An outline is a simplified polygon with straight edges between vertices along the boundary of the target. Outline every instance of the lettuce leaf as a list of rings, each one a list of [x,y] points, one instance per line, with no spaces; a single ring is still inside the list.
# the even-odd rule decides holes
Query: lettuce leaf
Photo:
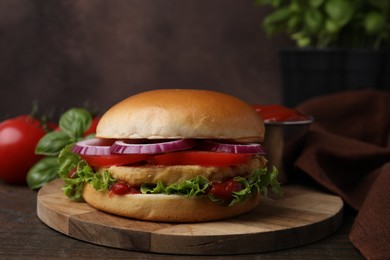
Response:
[[[66,196],[75,201],[83,201],[82,192],[84,187],[87,183],[92,185],[97,191],[103,191],[108,190],[110,184],[116,182],[116,179],[111,177],[107,170],[102,173],[95,172],[87,163],[84,159],[83,161],[80,156],[72,152],[71,150],[74,144],[72,144],[65,147],[60,153],[58,158],[59,164],[59,174],[60,178],[64,180],[65,184],[62,188]],[[69,172],[76,170],[71,179],[69,176]]]
[[[276,167],[272,167],[272,169],[269,173],[268,168],[264,167],[264,168],[254,170],[250,176],[246,178],[242,177],[235,177],[234,180],[240,182],[245,188],[240,191],[231,193],[233,198],[229,204],[231,206],[240,202],[248,198],[250,194],[254,192],[258,192],[263,193],[264,196],[267,196],[268,190],[269,185],[275,194],[281,194],[280,184],[277,180],[278,171],[277,171]]]
[[[74,143],[65,147],[60,153],[58,158],[59,166],[59,176],[64,180],[65,184],[62,188],[66,196],[75,201],[82,201],[82,190],[87,183],[91,184],[97,191],[105,191],[109,189],[109,186],[117,181],[116,179],[111,177],[107,170],[102,173],[96,172],[78,155],[71,151]],[[202,176],[198,176],[192,179],[169,185],[165,185],[161,182],[154,184],[143,184],[140,188],[141,194],[161,194],[172,195],[172,194],[195,198],[196,197],[207,197],[215,203],[226,204],[224,200],[216,198],[208,192],[212,182]],[[270,186],[273,192],[277,194],[281,194],[280,185],[277,180],[278,171],[274,166],[270,172],[266,167],[254,170],[248,177],[235,177],[234,180],[240,182],[244,188],[237,192],[232,192],[232,200],[228,202],[228,206],[232,206],[248,198],[253,193],[262,193],[267,196],[268,187]],[[68,175],[71,171],[75,171],[71,179]]]
[[[244,188],[240,191],[232,193],[232,199],[227,206],[232,206],[248,198],[253,193],[262,192],[266,197],[268,190],[268,186],[271,186],[273,192],[277,194],[281,194],[280,184],[277,180],[278,171],[274,166],[270,172],[266,167],[254,170],[250,176],[246,177],[235,177],[234,180],[240,182]],[[212,201],[223,205],[225,201],[217,198],[207,192],[212,182],[201,176],[176,184],[166,185],[159,181],[157,185],[149,184],[145,184],[141,186],[141,193],[146,194],[163,194],[172,195],[170,194],[182,195],[188,197],[207,197]]]
[[[149,184],[144,184],[140,187],[141,193],[146,194],[163,194],[172,195],[172,194],[185,196],[188,197],[195,197],[205,195],[210,184],[209,180],[202,176],[196,176],[198,177],[178,183],[173,184],[165,186],[162,182],[158,181],[157,185]]]

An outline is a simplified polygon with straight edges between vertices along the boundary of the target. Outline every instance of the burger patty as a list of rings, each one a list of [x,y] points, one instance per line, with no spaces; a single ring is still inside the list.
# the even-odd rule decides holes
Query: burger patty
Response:
[[[201,175],[211,181],[221,181],[238,176],[245,176],[251,173],[255,169],[265,167],[267,160],[262,156],[258,156],[260,157],[254,158],[245,164],[227,167],[206,166],[190,165],[164,166],[141,166],[137,167],[113,166],[99,169],[99,173],[108,170],[112,177],[126,182],[133,186],[139,187],[143,184],[156,184],[160,181],[166,185],[182,182],[194,178]]]

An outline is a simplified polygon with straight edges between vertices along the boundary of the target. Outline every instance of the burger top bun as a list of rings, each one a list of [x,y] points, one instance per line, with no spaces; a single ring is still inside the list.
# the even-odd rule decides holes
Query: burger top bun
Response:
[[[190,138],[230,139],[242,142],[261,142],[264,137],[264,123],[252,107],[239,99],[229,95],[212,91],[202,90],[178,89],[162,89],[145,92],[131,96],[113,106],[102,116],[97,127],[96,136],[101,138],[132,139],[165,139]]]

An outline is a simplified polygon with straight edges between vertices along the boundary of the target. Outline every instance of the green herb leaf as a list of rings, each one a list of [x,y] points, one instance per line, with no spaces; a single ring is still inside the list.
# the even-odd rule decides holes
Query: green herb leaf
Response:
[[[309,5],[312,7],[317,8],[321,6],[323,4],[324,0],[309,0]]]
[[[372,6],[378,8],[380,10],[388,10],[390,4],[389,1],[383,0],[370,0],[366,1]]]
[[[288,21],[286,25],[287,25],[287,31],[289,32],[293,32],[297,29],[295,28],[298,27],[302,20],[301,16],[297,15],[293,15],[295,16],[291,16]]]
[[[62,149],[67,145],[71,143],[75,142],[83,138],[85,131],[89,129],[91,123],[92,117],[90,113],[86,110],[81,108],[72,108],[65,112],[61,117],[59,123],[61,131],[55,131],[47,133],[37,144],[35,152],[39,154],[50,156],[57,156]]]
[[[305,22],[308,27],[309,31],[313,33],[318,32],[321,28],[323,24],[323,16],[319,10],[317,9],[311,8],[313,9],[308,9],[304,14],[304,18]]]
[[[349,1],[351,0],[330,0],[325,4],[325,8],[326,12],[332,20],[340,26],[343,26],[349,22],[354,12],[355,6]]]
[[[265,23],[275,23],[283,21],[288,18],[291,14],[292,13],[290,9],[288,8],[284,8],[277,10],[273,12],[265,19]]]
[[[325,23],[325,27],[326,31],[327,32],[331,34],[335,34],[336,33],[340,30],[340,26],[331,19],[327,19]]]
[[[36,163],[29,171],[26,178],[27,184],[30,189],[38,189],[48,182],[57,178],[58,176],[57,172],[58,170],[58,162],[56,157],[45,157]]]
[[[364,27],[368,34],[375,34],[380,32],[383,31],[383,30],[386,25],[386,19],[384,15],[379,12],[369,12],[364,18]]]
[[[39,154],[49,156],[57,156],[63,148],[64,147],[71,142],[71,138],[66,134],[67,133],[54,131],[48,133],[44,136],[41,138],[36,147],[35,152],[37,154]]]
[[[61,117],[59,123],[61,131],[53,131],[48,133],[40,139],[35,149],[35,153],[38,154],[53,157],[59,156],[59,161],[58,163],[56,158],[46,158],[30,169],[27,178],[28,186],[33,189],[39,188],[49,181],[56,178],[58,173],[65,178],[73,168],[75,168],[81,158],[70,151],[71,148],[75,142],[82,139],[85,132],[90,127],[92,118],[91,114],[87,110],[80,108],[72,108],[65,112]],[[60,152],[64,152],[61,157]],[[87,138],[92,136],[89,135]]]
[[[256,5],[270,7],[271,11],[265,14],[262,25],[269,38],[277,33],[285,33],[292,39],[293,39],[298,47],[306,47],[327,48],[331,47],[350,48],[388,49],[390,38],[390,25],[389,21],[390,13],[390,1],[382,0],[366,0],[362,1],[350,0],[282,0],[275,1],[270,0],[255,0]]]
[[[275,11],[269,14],[264,20],[263,25],[268,35],[271,35],[277,32],[278,30],[276,25],[284,21],[287,21],[293,13],[290,8],[282,8],[280,9]]]
[[[91,124],[92,118],[91,114],[86,110],[82,108],[72,108],[64,113],[61,117],[59,121],[59,123],[60,129],[71,137],[75,139],[75,140],[82,137],[85,132],[87,131]]]

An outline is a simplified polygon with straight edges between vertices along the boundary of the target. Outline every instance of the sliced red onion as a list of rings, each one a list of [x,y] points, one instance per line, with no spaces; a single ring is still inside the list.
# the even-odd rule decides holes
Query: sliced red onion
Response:
[[[128,154],[153,154],[170,152],[183,150],[191,148],[196,145],[196,141],[191,139],[181,139],[177,140],[163,142],[143,144],[139,144],[127,143],[123,140],[117,141],[111,146],[111,153]]]
[[[91,138],[93,139],[88,139],[81,141],[77,142],[72,149],[72,152],[83,155],[111,155],[110,148],[113,142],[112,140],[101,139],[97,138]]]
[[[248,153],[265,154],[265,151],[261,144],[256,143],[244,144],[240,144],[222,143],[210,141],[204,141],[201,145],[201,149],[209,151],[227,153]]]

